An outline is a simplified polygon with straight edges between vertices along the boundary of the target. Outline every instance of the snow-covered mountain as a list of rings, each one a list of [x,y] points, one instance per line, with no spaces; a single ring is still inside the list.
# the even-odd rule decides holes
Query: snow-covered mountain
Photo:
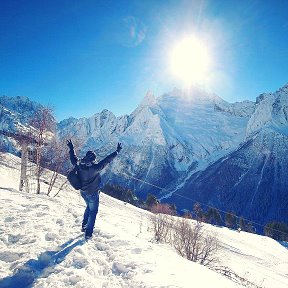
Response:
[[[229,229],[203,224],[203,232],[216,234],[219,241],[219,268],[226,269],[233,281],[197,263],[189,261],[177,254],[175,250],[167,244],[154,243],[150,221],[151,213],[110,197],[101,192],[100,197],[100,205],[93,237],[88,243],[84,241],[83,233],[80,232],[82,217],[85,205],[77,192],[68,186],[54,197],[65,178],[60,175],[49,197],[45,194],[52,173],[46,170],[41,179],[41,195],[17,191],[20,174],[20,159],[12,155],[0,153],[0,278],[0,288],[44,288],[48,287],[103,288],[144,288],[176,287],[180,288],[205,287],[238,288],[242,287],[283,288],[287,287],[287,258],[288,250],[271,238],[243,232],[239,233]]]
[[[256,100],[256,107],[255,111],[249,121],[247,128],[247,137],[258,132],[260,130],[264,128],[266,129],[269,128],[283,135],[288,135],[288,84],[287,84],[274,93],[265,94],[261,94]]]
[[[36,102],[30,101],[28,97],[19,96],[15,97],[1,96],[0,99],[0,148],[2,151],[6,151],[17,154],[21,148],[18,142],[14,140],[20,133],[23,141],[24,137],[26,140],[33,141],[39,137],[39,129],[43,123],[47,129],[44,136],[50,139],[53,138],[54,133],[55,119],[50,110],[50,109]]]
[[[96,149],[99,155],[103,156],[116,147],[117,140],[122,142],[124,148],[120,156],[113,164],[110,171],[106,175],[106,180],[112,178],[118,182],[141,191],[146,195],[149,190],[155,194],[160,192],[142,183],[123,177],[123,170],[127,174],[152,183],[161,187],[170,186],[178,179],[189,171],[196,171],[201,167],[205,166],[238,147],[245,137],[247,123],[254,110],[255,103],[248,102],[229,104],[216,95],[210,94],[198,88],[195,88],[188,93],[175,89],[169,93],[157,98],[149,91],[146,96],[134,112],[130,115],[116,117],[110,112],[106,110],[96,114],[89,118],[75,119],[67,119],[59,123],[58,128],[59,134],[62,138],[69,130],[85,139],[84,150],[90,148]]]
[[[32,101],[30,101],[28,97],[19,96],[15,97],[1,96],[0,99],[0,129],[5,131],[14,132],[20,131],[24,133],[30,130],[29,124],[33,118],[33,115],[35,115],[35,112],[44,107],[40,104]],[[19,149],[16,142],[12,139],[0,135],[1,145],[1,149],[16,154]]]
[[[288,146],[288,84],[274,93],[260,95],[257,99],[256,104],[255,111],[251,116],[247,125],[245,138],[239,147],[230,153],[219,159],[207,167],[189,175],[182,179],[170,200],[179,203],[179,207],[190,208],[190,204],[183,200],[183,196],[190,197],[197,201],[217,207],[225,211],[233,211],[238,215],[254,221],[261,224],[275,220],[287,222],[288,216],[288,174],[287,170],[288,160],[287,152]]]
[[[143,198],[150,192],[166,201],[175,203],[178,209],[191,209],[195,200],[208,205],[213,205],[225,211],[232,210],[240,216],[245,216],[252,220],[264,223],[269,220],[287,220],[287,209],[281,209],[287,205],[286,178],[287,157],[285,153],[287,146],[287,100],[287,85],[273,93],[260,95],[255,102],[247,101],[236,103],[229,103],[214,94],[208,93],[197,87],[185,92],[177,89],[156,98],[150,91],[132,114],[116,117],[111,111],[105,110],[90,117],[81,119],[69,118],[58,123],[58,133],[61,138],[81,139],[79,156],[83,155],[87,149],[95,150],[99,159],[114,151],[118,142],[123,142],[123,149],[103,176],[103,183],[111,181],[136,190],[137,195]],[[1,103],[2,108],[13,114],[19,110]]]

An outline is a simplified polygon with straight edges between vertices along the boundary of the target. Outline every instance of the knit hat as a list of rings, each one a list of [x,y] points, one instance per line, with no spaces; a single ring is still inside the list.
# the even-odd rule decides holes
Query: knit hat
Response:
[[[90,151],[87,151],[85,158],[85,159],[87,162],[91,162],[95,160],[96,159],[96,155],[94,151],[88,150]]]

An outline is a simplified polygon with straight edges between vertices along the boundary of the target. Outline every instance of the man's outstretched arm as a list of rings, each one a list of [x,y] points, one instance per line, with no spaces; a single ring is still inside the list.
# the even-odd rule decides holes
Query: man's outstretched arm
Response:
[[[69,148],[70,162],[71,160],[72,165],[76,165],[78,161],[78,159],[75,153],[73,144],[71,139],[70,139],[68,140],[67,141],[67,145]]]
[[[118,143],[116,151],[112,153],[102,160],[97,164],[97,168],[100,170],[104,169],[118,154],[121,150],[122,148],[122,144],[120,143]]]

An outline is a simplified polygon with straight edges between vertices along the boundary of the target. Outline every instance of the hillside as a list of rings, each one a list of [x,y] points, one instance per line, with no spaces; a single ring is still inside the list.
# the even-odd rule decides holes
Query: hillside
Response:
[[[148,229],[149,212],[137,208],[101,193],[100,210],[96,224],[95,236],[88,242],[83,241],[83,235],[79,232],[84,206],[77,192],[69,188],[62,192],[56,197],[49,197],[44,194],[46,187],[42,182],[43,192],[39,195],[18,192],[19,166],[19,158],[8,154],[0,154],[0,203],[1,207],[0,260],[0,287],[28,287],[28,283],[35,287],[107,287],[147,288],[158,287],[176,288],[207,287],[218,287],[225,288],[242,287],[223,276],[212,271],[205,267],[180,257],[170,246],[151,242],[152,235]],[[221,265],[226,266],[263,288],[273,287],[282,288],[287,287],[288,279],[288,251],[277,242],[269,238],[243,232],[239,233],[225,228],[221,228],[205,225],[205,228],[218,234],[221,245]],[[48,178],[50,172],[46,171],[43,181]],[[63,178],[57,183],[58,188]]]

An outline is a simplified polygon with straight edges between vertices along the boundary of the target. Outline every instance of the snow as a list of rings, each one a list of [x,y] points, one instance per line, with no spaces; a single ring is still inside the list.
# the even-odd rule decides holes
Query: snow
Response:
[[[243,141],[245,134],[245,128],[248,121],[247,117],[238,116],[239,113],[227,113],[226,110],[217,110],[215,105],[220,105],[230,107],[228,103],[215,95],[212,95],[196,90],[187,95],[184,93],[179,97],[179,90],[177,95],[171,93],[158,98],[159,105],[165,113],[167,120],[179,136],[180,135],[184,142],[189,144],[192,148],[194,156],[194,160],[200,161],[205,158],[207,162],[214,161],[219,158],[218,152],[226,153],[236,148]]]
[[[226,288],[242,287],[221,275],[205,267],[181,257],[168,245],[154,243],[149,225],[149,212],[142,210],[131,205],[112,198],[101,192],[100,197],[100,207],[96,222],[94,236],[90,241],[85,242],[80,232],[84,203],[78,192],[72,189],[62,190],[57,197],[49,197],[44,194],[46,188],[43,182],[41,195],[18,192],[19,168],[19,158],[8,154],[0,154],[0,287],[86,287],[108,288],[115,287],[140,288],[159,287],[166,288],[217,287]],[[249,280],[263,288],[274,287],[281,288],[288,287],[288,250],[272,239],[257,235],[206,225],[207,229],[218,235],[222,248],[221,252],[222,266],[227,266],[239,275],[244,276]],[[64,178],[60,177],[57,184],[60,185]],[[56,195],[54,190],[51,195]]]
[[[264,127],[269,127],[277,131],[281,134],[288,135],[288,113],[287,109],[288,101],[288,92],[287,85],[286,85],[277,91],[273,93],[265,93],[260,95],[257,99],[257,103],[256,107],[255,112],[249,120],[247,127],[247,137],[255,133]]]

